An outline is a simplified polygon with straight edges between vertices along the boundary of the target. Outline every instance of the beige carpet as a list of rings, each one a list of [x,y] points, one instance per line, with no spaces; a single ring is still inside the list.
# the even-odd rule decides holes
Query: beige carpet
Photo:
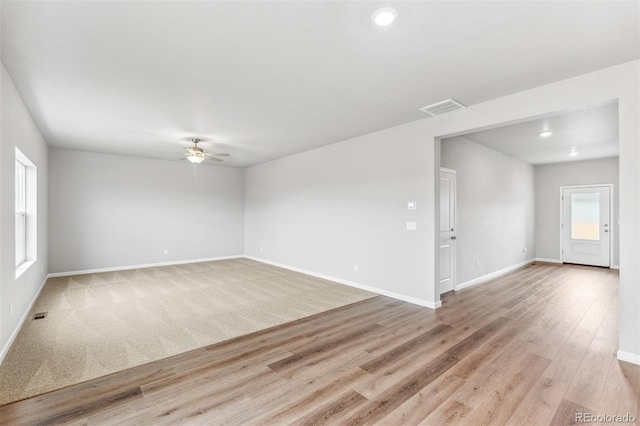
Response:
[[[150,268],[49,279],[9,352],[0,366],[0,405],[33,396],[194,349],[376,296],[376,294],[246,259],[229,260]],[[46,319],[32,320],[34,313],[47,311]]]

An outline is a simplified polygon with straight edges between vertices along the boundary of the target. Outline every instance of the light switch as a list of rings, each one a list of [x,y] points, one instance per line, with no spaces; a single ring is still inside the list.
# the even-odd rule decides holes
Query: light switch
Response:
[[[417,210],[417,202],[415,201],[409,201],[408,204],[408,210]]]
[[[416,222],[406,222],[406,229],[409,230],[415,230],[417,229],[417,225]]]

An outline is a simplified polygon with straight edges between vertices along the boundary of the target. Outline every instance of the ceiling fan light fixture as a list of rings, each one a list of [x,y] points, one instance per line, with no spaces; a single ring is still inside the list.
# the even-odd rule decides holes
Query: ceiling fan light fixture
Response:
[[[552,131],[546,130],[539,134],[541,137],[546,138],[550,137],[553,133]]]
[[[194,147],[185,148],[188,153],[186,156],[187,160],[194,164],[198,164],[202,162],[206,159],[203,149],[196,145],[201,141],[197,138],[192,138],[192,142],[194,143]]]
[[[206,154],[202,148],[197,145],[201,140],[197,138],[191,138],[194,146],[188,147],[184,147],[185,152],[184,153],[185,155],[183,159],[186,159],[190,162],[194,164],[199,164],[208,159],[217,162],[222,162],[223,160],[215,157],[220,156],[229,157],[229,154],[223,153]]]
[[[199,155],[195,153],[187,156],[186,157],[191,163],[198,164],[202,162],[206,158],[202,155]]]

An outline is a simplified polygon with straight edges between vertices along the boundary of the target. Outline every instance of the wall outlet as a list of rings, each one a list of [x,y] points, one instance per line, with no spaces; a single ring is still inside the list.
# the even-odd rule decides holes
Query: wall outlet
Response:
[[[164,255],[168,255],[169,254],[169,250],[168,249],[164,249]]]
[[[416,222],[406,222],[406,229],[409,230],[415,230],[417,229],[417,225]]]
[[[353,268],[354,272],[358,272],[358,265],[356,264],[354,264]]]
[[[480,262],[479,258],[476,262],[476,268],[478,269],[480,266]]]
[[[10,316],[14,315],[13,314],[13,304],[10,304]]]
[[[522,249],[523,253],[527,253],[528,249],[525,247],[524,249],[523,247],[523,251]]]
[[[264,247],[260,247],[260,252],[263,253],[264,251]]]

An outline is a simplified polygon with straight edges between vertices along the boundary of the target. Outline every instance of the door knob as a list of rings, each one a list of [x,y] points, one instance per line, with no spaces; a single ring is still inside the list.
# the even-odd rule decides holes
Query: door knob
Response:
[[[455,240],[458,238],[455,236],[451,236],[451,240]]]
[[[605,233],[609,232],[608,229],[605,229],[604,231]]]

